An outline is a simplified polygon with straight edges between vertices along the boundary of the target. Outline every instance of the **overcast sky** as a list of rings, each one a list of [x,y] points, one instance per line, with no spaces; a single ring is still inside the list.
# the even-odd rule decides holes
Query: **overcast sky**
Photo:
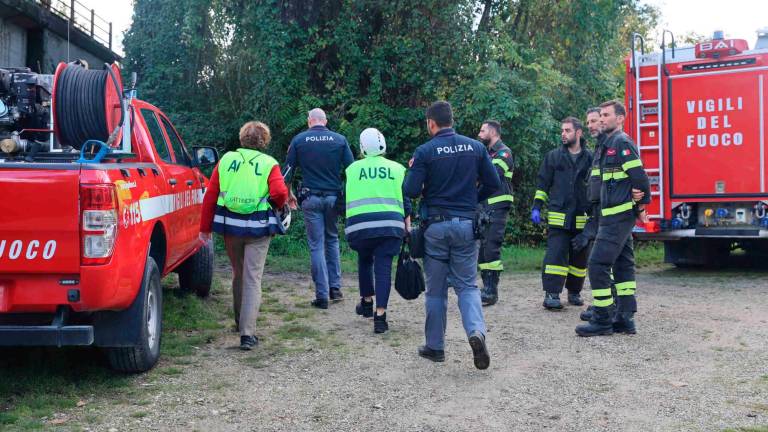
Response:
[[[658,31],[665,29],[671,30],[677,37],[693,32],[710,38],[715,29],[724,30],[726,38],[743,39],[747,41],[750,48],[754,47],[757,37],[756,31],[760,28],[768,27],[768,0],[641,0],[646,3],[658,6],[662,14]]]
[[[768,27],[768,0],[640,0],[646,3],[658,6],[661,10],[662,14],[659,32],[663,29],[669,29],[676,35],[681,36],[692,32],[709,37],[715,29],[723,30],[728,38],[746,39],[750,47],[753,47],[756,40],[756,29]],[[122,33],[130,27],[132,15],[132,0],[113,0],[106,2],[99,0],[79,0],[85,7],[96,9],[96,14],[113,23],[115,50],[122,55]]]

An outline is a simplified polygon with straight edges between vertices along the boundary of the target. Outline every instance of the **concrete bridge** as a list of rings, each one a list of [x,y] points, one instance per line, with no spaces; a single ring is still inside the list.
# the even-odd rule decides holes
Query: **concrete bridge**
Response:
[[[85,60],[94,68],[99,68],[102,63],[110,63],[121,58],[112,49],[112,24],[75,0],[0,0],[0,67],[28,67],[39,73],[53,73],[59,61]]]

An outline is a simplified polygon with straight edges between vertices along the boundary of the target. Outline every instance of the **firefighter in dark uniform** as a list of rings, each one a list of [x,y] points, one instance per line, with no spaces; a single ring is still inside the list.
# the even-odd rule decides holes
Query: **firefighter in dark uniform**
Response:
[[[581,233],[586,223],[589,204],[587,199],[585,178],[592,164],[592,155],[585,147],[586,142],[582,136],[583,130],[581,122],[573,117],[568,117],[561,122],[561,134],[562,146],[549,152],[546,156],[540,168],[531,218],[534,223],[541,224],[541,208],[547,203],[548,224],[547,249],[544,259],[542,277],[542,283],[545,294],[543,305],[547,310],[558,310],[563,308],[559,298],[564,286],[568,289],[568,302],[573,305],[584,305],[580,295],[586,275],[587,249],[574,250],[571,243],[572,239]]]
[[[621,130],[626,112],[622,104],[613,100],[601,104],[601,125],[605,138],[600,147],[599,168],[601,181],[598,230],[588,261],[589,276],[594,300],[592,315],[589,323],[577,326],[575,330],[578,335],[587,337],[613,334],[614,332],[635,333],[634,313],[638,310],[635,295],[636,288],[632,234],[636,218],[643,222],[647,220],[645,205],[649,203],[651,195],[649,181],[641,162],[636,146],[630,137]],[[633,189],[641,190],[643,198],[638,201],[634,200]],[[616,295],[615,302],[611,290],[611,283],[615,283]],[[613,270],[613,281],[610,275]]]
[[[501,127],[497,121],[489,120],[484,122],[478,134],[478,138],[486,147],[501,181],[501,187],[486,200],[479,204],[479,211],[488,216],[489,223],[486,225],[480,245],[478,263],[483,284],[481,298],[483,306],[494,305],[498,299],[498,285],[503,266],[501,259],[501,248],[504,238],[508,214],[513,203],[512,184],[514,161],[511,151],[501,140]]]
[[[571,242],[573,250],[577,252],[586,249],[587,257],[592,249],[587,247],[593,242],[596,236],[599,224],[600,202],[600,190],[602,182],[600,171],[601,156],[603,152],[601,151],[602,145],[605,140],[605,136],[602,132],[600,122],[600,108],[596,107],[591,107],[586,112],[586,126],[589,134],[595,141],[595,149],[593,155],[592,167],[587,174],[586,182],[587,184],[587,197],[590,204],[588,215],[588,220],[581,234],[574,237]],[[587,322],[591,319],[593,306],[591,304],[587,309],[581,312],[580,319]],[[612,283],[612,291],[615,297],[615,288]]]

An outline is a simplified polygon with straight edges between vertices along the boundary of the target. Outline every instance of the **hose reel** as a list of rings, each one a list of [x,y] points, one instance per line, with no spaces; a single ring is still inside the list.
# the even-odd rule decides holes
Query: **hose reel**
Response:
[[[54,120],[54,129],[59,143],[63,146],[67,145],[80,150],[87,141],[94,140],[104,142],[109,147],[114,147],[119,140],[121,129],[125,119],[125,104],[119,68],[115,65],[111,66],[106,64],[103,70],[86,69],[82,64],[74,63],[65,64],[61,63],[57,68],[54,79],[53,98]]]

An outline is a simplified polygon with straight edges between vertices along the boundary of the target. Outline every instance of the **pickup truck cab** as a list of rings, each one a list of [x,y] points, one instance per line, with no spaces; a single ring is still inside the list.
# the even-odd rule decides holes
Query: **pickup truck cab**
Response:
[[[125,112],[130,117],[130,151],[107,156],[97,161],[83,161],[79,151],[38,152],[32,159],[0,152],[0,346],[103,346],[114,369],[130,372],[146,371],[154,366],[159,358],[162,332],[162,299],[161,278],[176,271],[182,288],[206,297],[211,287],[213,260],[212,244],[200,242],[198,235],[202,199],[208,180],[199,168],[216,163],[218,156],[212,147],[196,147],[191,154],[169,119],[161,110],[141,100],[126,98]]]

